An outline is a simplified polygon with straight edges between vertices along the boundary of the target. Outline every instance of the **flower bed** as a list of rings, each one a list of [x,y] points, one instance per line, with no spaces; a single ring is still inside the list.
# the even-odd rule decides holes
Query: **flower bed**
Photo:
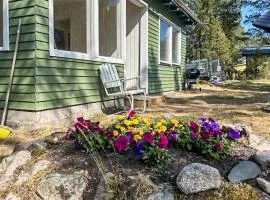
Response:
[[[231,129],[226,132],[222,131],[219,125],[214,119],[201,117],[197,120],[189,120],[181,118],[165,118],[164,116],[144,115],[146,116],[136,115],[135,111],[132,111],[127,118],[123,116],[117,116],[114,123],[107,128],[102,128],[98,123],[94,123],[88,120],[84,120],[83,118],[78,118],[75,124],[75,130],[70,130],[68,133],[68,138],[75,137],[75,144],[77,149],[82,149],[90,151],[107,150],[114,150],[119,153],[122,154],[132,151],[135,157],[140,159],[146,164],[151,167],[160,168],[167,167],[169,163],[168,148],[181,148],[190,151],[195,151],[209,158],[216,159],[222,158],[230,154],[234,141],[240,137],[240,133],[235,130]]]

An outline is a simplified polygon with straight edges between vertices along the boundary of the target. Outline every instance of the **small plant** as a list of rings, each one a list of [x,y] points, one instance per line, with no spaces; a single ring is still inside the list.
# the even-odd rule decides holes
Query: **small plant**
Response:
[[[164,168],[168,167],[169,163],[169,158],[168,153],[167,151],[156,146],[152,146],[152,147],[147,148],[144,152],[142,159],[144,163],[153,168],[163,169]]]

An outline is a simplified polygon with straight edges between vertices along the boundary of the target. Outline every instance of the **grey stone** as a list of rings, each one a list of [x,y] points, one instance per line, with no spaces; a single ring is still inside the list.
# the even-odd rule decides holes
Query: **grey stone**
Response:
[[[10,194],[4,199],[7,200],[21,200],[21,198],[16,196],[12,194]]]
[[[262,166],[263,168],[267,168],[268,166],[270,169],[270,150],[266,151],[268,150],[264,151],[260,151],[256,152],[255,156],[254,160],[255,158],[255,162]]]
[[[198,163],[192,163],[192,164],[185,166],[181,171],[178,176],[176,181],[177,185],[180,190],[181,191],[186,194],[199,193],[197,192],[205,191],[211,189],[218,189],[221,185],[221,177],[219,172],[217,169],[210,166]]]
[[[257,182],[262,190],[269,194],[270,194],[270,182],[267,181],[261,178],[257,178],[257,180],[256,178]]]
[[[10,182],[13,178],[15,170],[27,163],[27,161],[31,159],[31,153],[28,151],[20,151],[2,160],[1,164],[0,165],[0,191],[3,190],[5,190],[10,184]]]
[[[164,188],[159,188],[158,190],[149,196],[147,200],[174,200],[174,196],[173,195],[168,189]]]
[[[234,183],[236,182],[240,182],[246,180],[255,178],[261,174],[261,170],[257,164],[253,162],[249,161],[242,161],[231,170],[229,175],[228,177],[229,181]]]
[[[270,141],[266,139],[264,139],[264,142],[260,143],[255,149],[259,151],[270,151]]]
[[[35,151],[44,151],[46,150],[48,145],[47,144],[46,142],[39,140],[32,140],[30,141],[21,143],[15,146],[15,147],[13,151],[13,153],[24,150],[27,150],[31,152],[31,153]]]
[[[87,179],[83,176],[76,173],[72,174],[64,174],[54,173],[49,175],[39,182],[37,186],[37,193],[41,198],[45,200],[52,200],[50,199],[58,200],[79,200],[83,199],[83,195],[85,188],[86,190],[87,183]]]
[[[39,161],[33,166],[32,167],[30,170],[18,176],[16,183],[14,184],[18,186],[28,181],[28,180],[39,172],[46,169],[50,166],[51,162],[46,160],[41,160]]]
[[[96,190],[96,194],[95,195],[94,200],[101,200],[108,199],[112,199],[114,198],[114,194],[112,192],[108,191],[107,185],[106,185],[104,180],[101,180]],[[105,178],[108,180],[106,181],[111,180],[115,177],[115,175],[109,172],[109,174],[108,172],[105,176]]]
[[[260,145],[263,143],[264,139],[262,136],[254,135],[256,134],[251,134],[248,138],[248,142],[249,146],[255,149]]]

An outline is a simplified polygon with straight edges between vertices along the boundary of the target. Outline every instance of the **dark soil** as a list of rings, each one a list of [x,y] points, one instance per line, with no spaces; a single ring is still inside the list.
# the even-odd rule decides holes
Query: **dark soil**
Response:
[[[149,175],[152,181],[157,184],[168,183],[175,185],[175,179],[182,168],[187,165],[193,163],[201,163],[209,165],[218,169],[223,177],[227,177],[228,173],[230,172],[231,168],[243,160],[251,160],[256,151],[250,148],[248,148],[240,144],[237,144],[233,151],[232,155],[224,159],[218,160],[209,160],[196,153],[189,152],[179,149],[175,149],[173,148],[169,149],[169,153],[171,161],[171,166],[167,169],[162,171],[158,170],[154,170],[145,166],[145,165],[138,160],[134,159],[133,155],[131,154],[120,155],[116,153],[108,153],[100,152],[99,155],[107,172],[110,172],[120,174],[124,177],[131,176],[136,176],[138,172],[140,172],[145,175]],[[54,171],[62,173],[73,173],[76,171],[85,171],[88,173],[89,183],[85,195],[85,199],[90,200],[94,198],[97,187],[101,179],[101,176],[97,167],[94,161],[89,154],[79,151],[75,149],[73,141],[62,141],[60,144],[46,154],[47,159],[54,161]],[[265,173],[263,178],[270,180],[269,174]],[[255,181],[248,181],[249,184],[256,186]],[[180,198],[187,197],[189,197],[184,195]]]

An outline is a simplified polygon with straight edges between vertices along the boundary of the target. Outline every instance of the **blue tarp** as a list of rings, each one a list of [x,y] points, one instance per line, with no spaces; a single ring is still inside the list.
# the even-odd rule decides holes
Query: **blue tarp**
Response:
[[[265,46],[267,47],[248,47],[243,49],[242,51],[242,55],[252,55],[259,54],[266,55],[270,55],[270,46]]]

